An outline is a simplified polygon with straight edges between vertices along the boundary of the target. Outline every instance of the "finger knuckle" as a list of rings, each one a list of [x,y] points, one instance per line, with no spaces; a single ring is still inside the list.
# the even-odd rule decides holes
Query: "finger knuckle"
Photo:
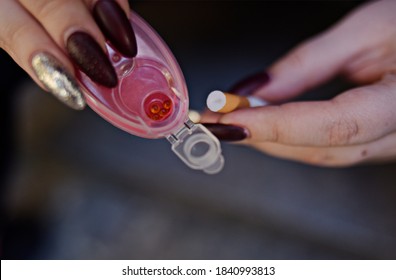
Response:
[[[308,58],[312,55],[312,51],[316,49],[315,44],[315,40],[310,40],[312,41],[307,41],[303,42],[300,44],[290,53],[289,52],[288,61],[292,66],[299,67],[304,67],[304,66],[307,62],[307,58]]]
[[[274,123],[271,128],[271,133],[270,140],[271,142],[275,142],[275,143],[279,142],[280,138],[280,130],[278,125],[276,124],[278,123]]]
[[[344,99],[353,97],[362,93],[359,89],[354,91],[353,95],[351,90],[349,97],[342,97],[342,95],[332,100],[332,107],[336,108],[336,110],[331,110],[328,115],[329,122],[324,127],[325,142],[329,147],[336,146],[342,146],[352,144],[357,140],[362,133],[362,129],[357,117],[341,108],[342,104],[346,101],[348,101]]]
[[[364,161],[368,158],[368,153],[366,149],[362,149],[355,152],[351,151],[342,153],[335,152],[331,150],[319,151],[306,156],[302,161],[307,164],[322,167],[345,167],[352,166]]]
[[[318,152],[313,152],[315,153],[311,153],[302,158],[301,161],[306,164],[317,166],[328,166],[333,159],[334,158],[330,155],[326,153]]]
[[[68,1],[41,1],[43,0],[36,2],[36,6],[35,8],[37,16],[40,19],[44,19],[52,17],[54,14],[58,14],[57,11],[61,11],[66,10],[62,7],[67,4],[65,3]]]
[[[268,108],[268,112],[273,115],[278,117],[277,118],[267,124],[269,127],[269,129],[265,131],[269,134],[265,136],[266,140],[271,142],[280,143],[288,142],[290,135],[288,138],[288,128],[290,125],[290,123],[287,117],[284,117],[288,114],[286,114],[288,105],[286,104],[280,104],[282,105],[271,107],[273,108]]]
[[[302,155],[301,160],[303,163],[315,166],[322,166],[324,167],[329,166],[333,166],[335,162],[339,161],[338,160],[336,156],[331,150],[319,148],[311,148],[313,149],[308,149],[308,151]]]
[[[330,124],[328,131],[328,142],[329,146],[338,146],[347,145],[353,143],[353,139],[356,138],[359,133],[359,125],[357,121],[352,118],[343,118]]]
[[[29,26],[25,24],[6,24],[2,26],[1,34],[2,34],[0,41],[0,46],[4,49],[10,51],[13,49],[13,46],[17,46],[20,41],[28,31],[29,30]]]
[[[306,55],[305,56],[306,50],[305,52],[305,47],[300,47],[295,51],[290,54],[288,58],[288,61],[291,66],[292,67],[296,67],[300,68],[304,67],[304,63]]]

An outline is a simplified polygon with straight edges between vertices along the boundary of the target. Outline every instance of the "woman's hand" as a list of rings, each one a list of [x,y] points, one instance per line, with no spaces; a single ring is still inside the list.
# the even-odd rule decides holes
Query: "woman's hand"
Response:
[[[128,20],[129,10],[128,0],[0,0],[0,47],[6,51],[37,83],[52,93],[63,102],[75,109],[82,109],[85,105],[85,101],[74,76],[74,64],[95,82],[107,87],[114,87],[117,83],[116,73],[106,55],[105,40],[109,40],[116,49],[125,56],[133,57],[136,53],[136,42],[134,34]]]
[[[239,110],[213,118],[208,116],[205,121],[216,121],[221,124],[232,125],[231,129],[235,130],[235,125],[247,129],[249,136],[242,142],[274,156],[322,166],[346,166],[362,162],[396,159],[396,2],[389,0],[369,3],[352,13],[347,18],[324,33],[302,44],[272,66],[269,70],[270,78],[269,82],[261,75],[242,83],[236,90],[254,89],[253,94],[276,105],[264,107]],[[343,74],[362,86],[346,91],[329,101],[307,102],[285,102],[328,80],[338,74]],[[221,131],[225,136],[226,127],[220,128],[215,126],[215,133]],[[257,88],[257,83],[260,79],[267,83]]]

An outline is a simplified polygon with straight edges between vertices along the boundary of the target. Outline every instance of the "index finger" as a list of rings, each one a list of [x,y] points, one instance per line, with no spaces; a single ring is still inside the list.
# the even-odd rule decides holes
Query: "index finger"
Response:
[[[250,141],[265,142],[276,142],[290,145],[309,146],[342,146],[363,143],[377,139],[388,134],[396,129],[396,97],[394,93],[396,89],[396,78],[393,74],[377,84],[349,90],[329,101],[311,102],[296,102],[275,106],[262,107],[236,111],[225,115],[220,119],[220,123],[237,125],[247,128],[251,135]]]

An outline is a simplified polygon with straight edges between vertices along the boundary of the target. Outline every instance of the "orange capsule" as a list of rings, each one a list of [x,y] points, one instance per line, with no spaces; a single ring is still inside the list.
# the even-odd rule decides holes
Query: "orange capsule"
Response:
[[[151,105],[150,110],[151,113],[155,114],[159,112],[160,111],[160,107],[156,104],[152,104],[154,105]]]
[[[154,121],[162,121],[168,118],[171,114],[173,104],[171,99],[163,93],[159,92],[155,92],[146,97],[143,104],[145,112],[148,118],[149,118]]]
[[[164,108],[169,110],[171,107],[171,101],[170,100],[166,100],[163,104],[163,106]]]
[[[163,108],[162,108],[159,113],[159,114],[162,118],[164,116],[168,113],[168,110],[167,110]]]

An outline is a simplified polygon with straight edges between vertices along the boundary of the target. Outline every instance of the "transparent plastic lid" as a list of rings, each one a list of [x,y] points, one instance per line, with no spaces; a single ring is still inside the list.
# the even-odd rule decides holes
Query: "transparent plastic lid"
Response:
[[[180,158],[190,167],[194,169],[200,169],[209,174],[215,174],[221,171],[224,165],[224,159],[221,153],[221,147],[218,139],[203,126],[199,124],[194,124],[192,121],[188,120],[183,128],[181,128],[178,132],[167,137],[168,141],[172,144],[172,149],[177,155]]]
[[[146,138],[167,138],[172,145],[172,150],[189,166],[194,169],[200,169],[211,174],[219,172],[222,168],[224,163],[219,142],[206,128],[199,124],[195,124],[188,119],[188,92],[183,75],[177,62],[170,50],[155,31],[142,19],[135,13],[131,13],[131,23],[135,32],[138,51],[137,55],[133,58],[124,57],[107,43],[108,56],[118,76],[118,85],[111,89],[96,84],[82,72],[78,71],[78,77],[83,87],[87,103],[92,109],[112,124],[132,134]]]

